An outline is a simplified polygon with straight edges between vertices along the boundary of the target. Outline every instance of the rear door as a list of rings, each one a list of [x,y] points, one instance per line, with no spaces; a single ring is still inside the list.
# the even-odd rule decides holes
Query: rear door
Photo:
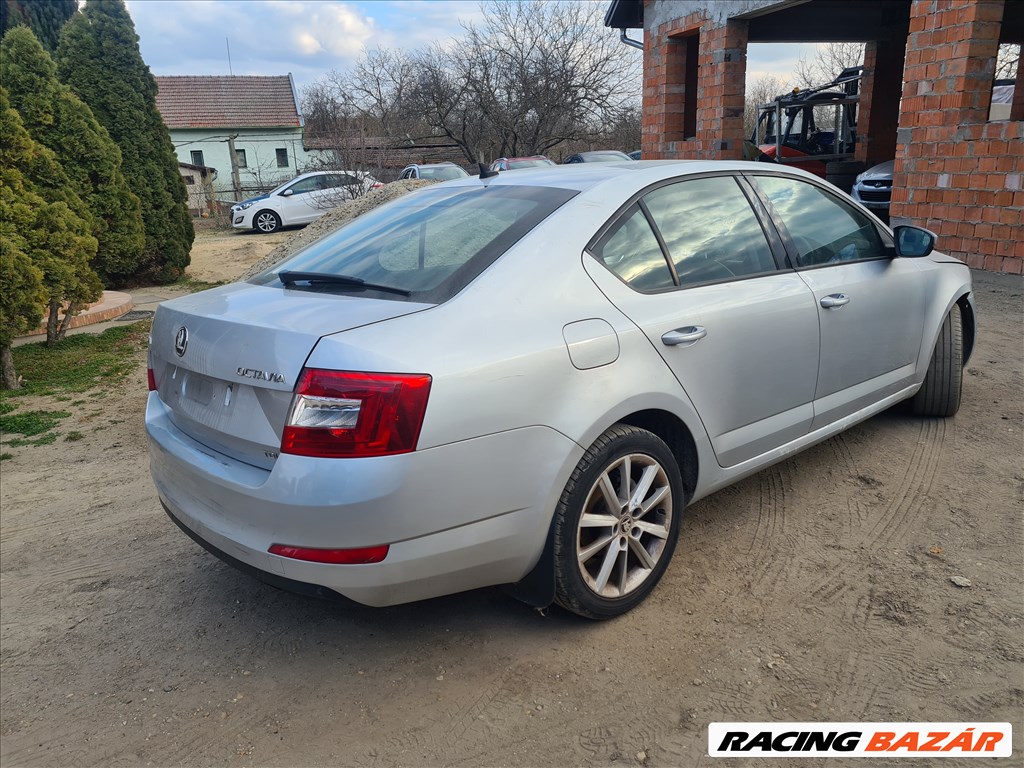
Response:
[[[639,326],[671,369],[700,414],[721,466],[734,465],[806,434],[813,418],[812,402],[818,366],[818,321],[812,296],[806,284],[793,271],[780,271],[768,237],[777,237],[772,229],[767,235],[738,179],[722,175],[678,181],[653,189],[624,211],[589,249],[595,259],[586,259],[588,271],[604,293]]]
[[[816,390],[814,428],[829,424],[912,384],[923,338],[928,282],[922,277],[920,260],[896,258],[889,238],[868,215],[824,186],[799,178],[765,175],[751,178],[772,210],[798,273],[813,293],[820,326],[820,363]]]

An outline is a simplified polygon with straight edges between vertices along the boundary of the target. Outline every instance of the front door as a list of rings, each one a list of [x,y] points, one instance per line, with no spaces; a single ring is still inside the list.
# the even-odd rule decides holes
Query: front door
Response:
[[[773,209],[799,274],[814,294],[820,326],[820,364],[816,389],[814,429],[835,421],[912,384],[923,338],[928,281],[923,277],[920,261],[896,258],[887,234],[856,206],[812,182],[792,178],[766,175],[751,178]]]

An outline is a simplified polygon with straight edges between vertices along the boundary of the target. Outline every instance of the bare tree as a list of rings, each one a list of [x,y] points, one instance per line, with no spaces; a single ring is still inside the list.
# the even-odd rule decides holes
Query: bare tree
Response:
[[[592,139],[604,135],[607,125],[618,120],[627,106],[638,101],[639,54],[608,34],[601,20],[603,9],[594,3],[550,3],[539,0],[495,0],[484,6],[484,20],[480,26],[468,25],[458,44],[411,52],[378,49],[367,51],[349,74],[331,73],[307,88],[304,98],[311,129],[352,135],[353,120],[360,119],[359,129],[375,133],[362,134],[419,141],[440,137],[458,146],[468,163],[500,156],[544,153],[562,142]]]
[[[779,96],[790,91],[789,81],[771,74],[765,74],[747,84],[745,96],[744,121],[744,136],[748,137],[752,135],[756,126],[761,107],[771,102]]]
[[[847,43],[827,43],[818,46],[813,58],[800,57],[795,68],[794,77],[795,84],[803,89],[822,85],[831,82],[845,68],[863,65],[865,47],[863,43]]]
[[[1000,80],[1013,80],[1017,77],[1018,64],[1021,53],[1021,44],[1005,43],[999,46],[995,74],[995,79]]]

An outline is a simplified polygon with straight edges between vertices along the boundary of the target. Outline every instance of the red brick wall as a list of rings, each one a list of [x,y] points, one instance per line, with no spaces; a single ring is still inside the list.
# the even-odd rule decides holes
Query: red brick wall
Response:
[[[723,25],[715,25],[703,10],[645,31],[643,108],[641,148],[645,159],[738,159],[742,158],[744,98],[747,34],[746,22],[730,21]],[[696,94],[685,92],[685,38],[697,36],[699,48]],[[696,99],[696,135],[688,137],[683,129],[687,101]]]
[[[1024,274],[1024,121],[987,122],[1003,6],[1002,0],[915,0],[912,4],[897,145],[892,212],[893,223],[907,222],[924,226],[939,234],[938,248],[965,260],[971,267]]]

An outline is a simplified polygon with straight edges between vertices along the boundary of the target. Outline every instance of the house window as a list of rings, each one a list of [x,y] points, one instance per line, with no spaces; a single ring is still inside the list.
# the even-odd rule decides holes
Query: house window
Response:
[[[288,167],[288,152],[286,148],[276,148],[276,153],[277,167],[282,168]]]
[[[236,159],[236,163],[239,168],[247,168],[246,151],[243,149],[235,149]]]
[[[193,175],[184,175],[183,178],[186,185],[195,185],[195,180]]]
[[[203,151],[199,150],[192,150],[190,153],[191,157],[191,161],[193,165],[201,166],[205,166]]]

